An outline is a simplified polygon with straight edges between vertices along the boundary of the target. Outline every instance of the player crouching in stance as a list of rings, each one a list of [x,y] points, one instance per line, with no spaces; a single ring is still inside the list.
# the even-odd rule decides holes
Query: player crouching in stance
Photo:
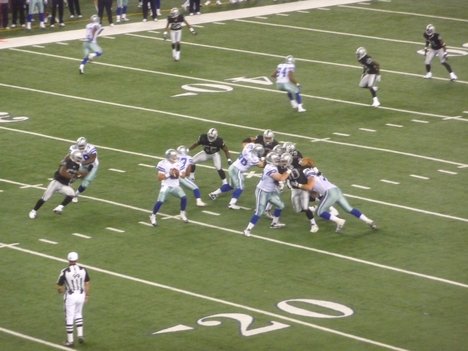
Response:
[[[156,215],[165,201],[168,195],[172,195],[176,197],[180,198],[180,217],[183,222],[188,223],[188,219],[186,215],[187,197],[180,185],[179,177],[181,174],[181,165],[178,158],[179,155],[175,149],[168,149],[165,153],[165,159],[161,160],[157,165],[156,168],[158,172],[158,180],[161,181],[161,186],[159,194],[151,215],[150,216],[150,221],[153,226],[157,226],[157,222]]]
[[[305,168],[303,172],[307,179],[307,184],[294,184],[297,188],[318,193],[323,195],[317,208],[316,213],[325,220],[336,222],[336,232],[340,232],[342,229],[346,221],[330,213],[330,207],[336,203],[340,205],[343,209],[368,225],[373,229],[377,229],[375,222],[367,217],[356,208],[354,208],[350,205],[340,189],[326,178],[318,169],[312,159],[305,157],[300,161],[300,165]]]
[[[70,185],[71,182],[78,178],[82,178],[84,174],[79,172],[80,164],[83,159],[82,153],[76,149],[64,159],[55,173],[53,179],[49,184],[42,197],[37,202],[33,209],[29,213],[29,218],[34,219],[37,217],[37,212],[45,202],[49,200],[56,191],[66,196],[62,203],[52,210],[57,214],[61,214],[65,206],[67,206],[72,200],[75,195],[75,191]]]
[[[83,44],[84,57],[79,67],[79,73],[84,75],[84,66],[95,58],[100,56],[104,53],[102,49],[97,42],[97,38],[104,29],[101,25],[99,17],[96,15],[92,15],[90,19],[90,23],[86,24],[86,33],[85,40]]]
[[[293,109],[297,109],[298,112],[306,112],[302,105],[302,98],[300,89],[300,85],[295,76],[295,58],[289,54],[284,60],[284,62],[280,63],[272,74],[271,77],[276,80],[277,89],[282,91],[286,91],[291,105]]]
[[[380,65],[370,57],[364,47],[359,47],[356,51],[356,55],[359,63],[363,66],[363,71],[359,85],[360,88],[365,88],[369,89],[373,99],[372,106],[377,107],[381,105],[379,100],[377,96],[377,89],[378,91],[377,83],[381,81],[380,70]]]
[[[195,36],[197,33],[191,25],[187,21],[184,17],[179,11],[178,8],[175,7],[170,10],[170,14],[167,18],[167,24],[163,36],[165,41],[168,37],[168,30],[170,30],[170,35],[172,50],[172,58],[176,61],[180,61],[180,55],[182,32],[182,25],[185,23],[189,30]]]
[[[432,61],[436,55],[438,56],[441,64],[446,68],[449,73],[450,78],[451,82],[457,80],[458,78],[447,61],[448,57],[448,54],[446,50],[446,44],[440,35],[432,24],[426,25],[426,29],[423,35],[425,39],[425,62],[426,74],[424,78],[428,79],[432,78],[431,65]]]

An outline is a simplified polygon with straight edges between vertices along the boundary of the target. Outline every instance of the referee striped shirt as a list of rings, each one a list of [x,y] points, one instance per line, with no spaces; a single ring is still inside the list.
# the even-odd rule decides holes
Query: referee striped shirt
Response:
[[[61,286],[65,286],[66,293],[70,294],[78,292],[79,293],[85,293],[85,283],[90,281],[89,274],[85,268],[76,264],[73,264],[68,267],[63,269],[60,273],[59,277],[57,281],[57,285]]]

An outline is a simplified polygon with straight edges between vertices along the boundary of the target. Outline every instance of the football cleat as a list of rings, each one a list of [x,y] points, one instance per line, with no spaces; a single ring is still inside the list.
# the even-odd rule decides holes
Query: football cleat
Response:
[[[74,343],[72,342],[66,341],[62,344],[65,346],[72,348],[74,347]]]
[[[63,211],[64,206],[63,205],[59,205],[53,209],[53,212],[59,215],[61,215]]]
[[[80,64],[79,68],[79,72],[80,74],[84,74],[84,65],[82,64]]]
[[[458,78],[454,72],[451,72],[450,75],[450,80],[453,81],[457,80]]]
[[[156,216],[155,214],[151,214],[149,218],[150,218],[150,222],[153,226],[157,226],[157,221]]]
[[[432,72],[427,72],[424,76],[425,79],[431,79],[432,77]]]
[[[185,213],[185,211],[181,211],[180,213],[180,217],[181,219],[184,223],[188,223],[189,221]]]
[[[274,223],[273,222],[270,224],[270,228],[274,229],[278,229],[286,226],[286,224],[278,222]]]
[[[336,232],[341,232],[341,231],[343,228],[345,224],[346,220],[342,219],[338,219],[336,223],[337,224],[336,227]]]
[[[200,207],[204,207],[207,206],[206,203],[204,203],[201,199],[197,199],[196,202],[196,206]]]
[[[37,211],[33,209],[33,211],[32,209],[29,213],[29,218],[31,219],[35,219],[37,216]]]
[[[369,227],[374,230],[377,230],[378,229],[377,225],[373,220],[370,224],[369,222]]]
[[[209,196],[211,200],[216,200],[218,196],[217,194],[213,193],[209,193],[208,196]]]
[[[308,111],[301,106],[301,105],[298,105],[297,111],[300,112],[305,112]]]
[[[310,230],[311,233],[315,233],[318,232],[319,228],[317,224],[312,224]]]
[[[244,236],[249,237],[251,236],[251,230],[249,229],[245,229],[243,232]]]
[[[241,207],[235,204],[230,204],[229,203],[228,208],[234,210],[239,210]]]
[[[79,338],[78,336],[78,341],[80,344],[84,344],[85,342],[84,338],[81,336]]]
[[[377,97],[374,97],[373,100],[372,107],[379,107],[381,104]]]
[[[298,107],[298,105],[296,101],[294,100],[290,100],[290,103],[293,109],[297,109]]]
[[[78,203],[79,201],[78,196],[74,196],[72,200],[73,203]]]

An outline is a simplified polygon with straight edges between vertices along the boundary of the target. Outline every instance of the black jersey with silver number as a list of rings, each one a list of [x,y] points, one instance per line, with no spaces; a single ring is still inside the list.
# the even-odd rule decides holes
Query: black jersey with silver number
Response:
[[[78,172],[80,165],[71,160],[69,157],[66,157],[64,166],[65,166],[67,170],[70,174]],[[65,177],[60,174],[60,169],[63,165],[60,165],[54,175],[54,179],[61,183],[65,185],[69,185],[71,179]]]
[[[364,71],[364,73],[369,74],[379,74],[379,68],[380,70],[379,64],[370,57],[371,56],[365,55],[364,57],[359,60],[358,61],[362,64]]]
[[[439,33],[435,33],[431,36],[427,35],[427,33],[424,33],[423,35],[426,41],[426,47],[429,47],[429,45],[432,49],[437,50],[441,49],[445,44]]]
[[[225,144],[222,138],[218,137],[212,142],[208,140],[208,138],[207,134],[201,134],[197,142],[198,144],[203,146],[203,150],[208,154],[213,154],[220,151],[223,147],[224,148]]]
[[[182,25],[184,21],[184,16],[181,14],[180,14],[176,17],[169,16],[167,19],[169,26],[171,30],[180,30],[182,29]]]

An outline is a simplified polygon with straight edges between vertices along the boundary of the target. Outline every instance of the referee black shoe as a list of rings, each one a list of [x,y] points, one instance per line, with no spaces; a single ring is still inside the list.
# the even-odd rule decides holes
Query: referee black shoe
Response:
[[[84,338],[82,337],[78,337],[78,341],[80,344],[84,344],[85,342]]]

